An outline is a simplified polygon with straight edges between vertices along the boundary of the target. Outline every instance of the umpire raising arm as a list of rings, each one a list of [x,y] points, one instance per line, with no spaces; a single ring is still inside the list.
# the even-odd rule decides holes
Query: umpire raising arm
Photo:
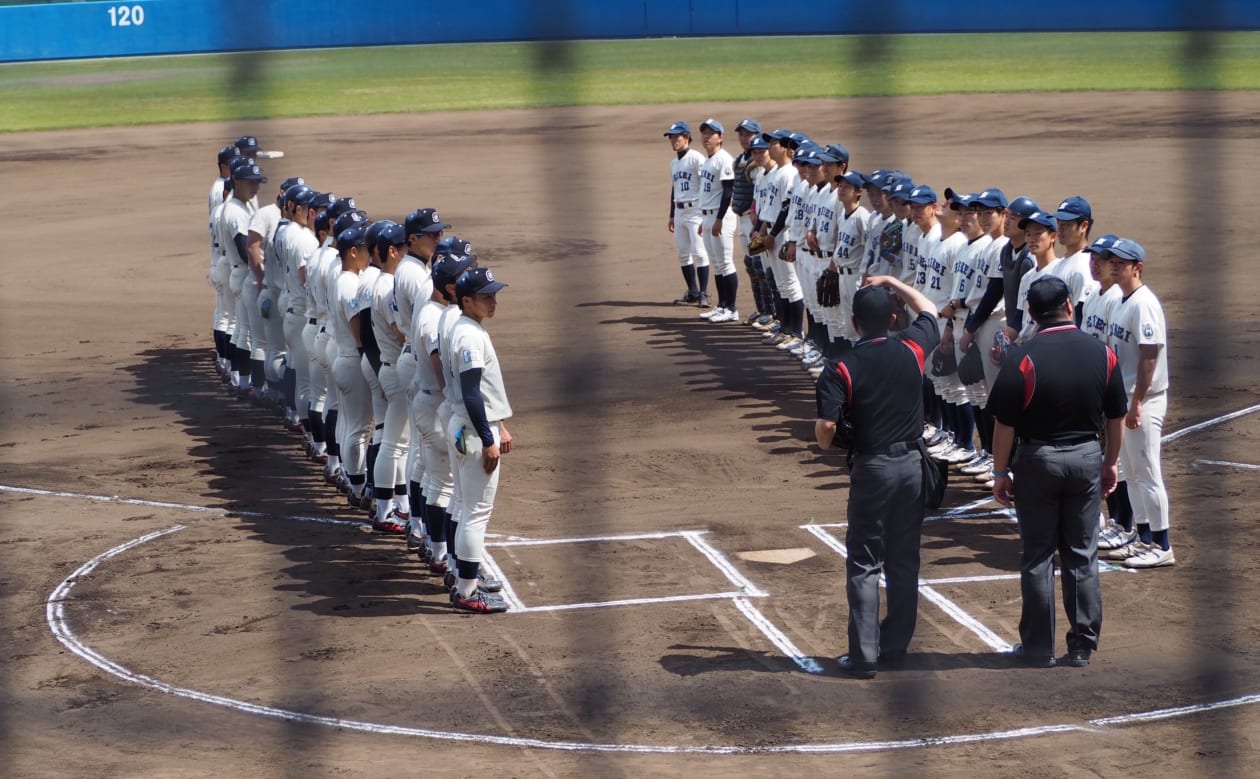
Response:
[[[1087,666],[1092,651],[1097,649],[1102,617],[1097,548],[1101,498],[1115,489],[1127,396],[1113,351],[1075,326],[1069,289],[1062,279],[1047,275],[1030,285],[1026,304],[1038,327],[1035,336],[1003,363],[990,394],[988,408],[995,414],[993,494],[1002,505],[1016,507],[1022,545],[1021,582],[1023,605],[1019,629],[1022,642],[1013,649],[1016,659],[1027,666],[1050,667],[1055,665],[1054,551],[1059,550],[1064,606],[1068,622],[1066,664],[1076,667]],[[1105,451],[1098,440],[1105,423]]]
[[[846,592],[849,606],[848,653],[838,659],[841,673],[861,678],[874,678],[878,664],[891,668],[903,662],[917,619],[920,534],[924,515],[924,485],[927,457],[922,438],[924,412],[922,386],[925,354],[940,340],[935,306],[925,295],[889,276],[875,276],[854,296],[852,320],[859,338],[853,349],[822,373],[817,384],[816,440],[824,450],[834,445],[839,422],[843,439],[852,425],[850,488],[847,515]],[[918,315],[907,329],[891,337],[888,332],[901,308],[898,296]],[[887,578],[887,619],[879,621],[879,581],[881,569]]]

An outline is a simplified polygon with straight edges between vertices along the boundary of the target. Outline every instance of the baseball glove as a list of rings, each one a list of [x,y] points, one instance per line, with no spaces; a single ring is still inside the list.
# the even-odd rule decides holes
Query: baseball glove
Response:
[[[817,298],[820,306],[828,308],[838,306],[840,302],[840,274],[835,270],[828,268],[822,272],[816,284]]]
[[[762,254],[765,250],[765,241],[764,236],[759,234],[753,237],[748,244],[748,255],[757,255]]]
[[[997,365],[1001,365],[1008,353],[1014,348],[1015,344],[1009,337],[1004,330],[999,330],[994,335],[994,343],[990,350],[990,359],[993,364]]]

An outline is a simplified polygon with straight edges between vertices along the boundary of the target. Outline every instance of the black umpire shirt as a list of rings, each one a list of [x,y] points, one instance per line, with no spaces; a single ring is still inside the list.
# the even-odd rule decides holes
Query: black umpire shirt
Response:
[[[994,383],[987,407],[998,421],[1014,429],[1019,440],[1059,444],[1071,444],[1097,438],[1107,419],[1123,417],[1127,412],[1127,399],[1116,356],[1110,348],[1077,328],[1073,323],[1066,322],[1041,330],[1020,349],[1007,356]]]
[[[921,314],[904,330],[892,336],[860,340],[854,347],[820,376],[816,391],[817,417],[837,421],[841,413],[854,424],[855,454],[880,454],[896,443],[914,443],[922,436],[924,415],[923,398],[923,373],[925,356],[940,339],[936,316],[926,312]]]

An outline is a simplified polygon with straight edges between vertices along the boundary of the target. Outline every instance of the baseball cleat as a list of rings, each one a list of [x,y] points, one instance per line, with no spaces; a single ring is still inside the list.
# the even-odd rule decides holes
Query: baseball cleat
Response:
[[[680,297],[674,300],[674,304],[679,305],[692,305],[698,303],[700,298],[699,293],[687,291]]]
[[[697,302],[700,307],[705,308],[711,307],[711,301],[709,295],[703,292],[699,296]]]
[[[445,583],[445,578],[448,573],[447,565],[445,560],[437,560],[439,561],[430,560],[428,564],[430,573],[437,575],[443,575]]]
[[[1151,544],[1141,551],[1127,558],[1121,563],[1125,568],[1136,569],[1143,569],[1170,566],[1175,564],[1175,558],[1171,549],[1164,549],[1157,544]]]
[[[725,321],[732,322],[738,322],[742,319],[738,311],[732,309],[728,309],[726,314]]]
[[[1125,531],[1120,525],[1113,520],[1108,520],[1107,526],[1100,532],[1098,540],[1098,549],[1103,551],[1121,548],[1135,540],[1137,536],[1136,530]]]
[[[396,517],[392,513],[381,519],[374,519],[371,526],[374,531],[393,535],[403,535],[409,532],[406,525],[397,521]]]
[[[873,679],[877,673],[877,667],[873,664],[869,664],[854,660],[850,655],[846,654],[838,658],[837,663],[841,673],[850,677],[860,679]]]
[[[451,598],[451,606],[457,610],[473,613],[499,613],[506,612],[508,608],[506,602],[501,599],[478,588],[471,596],[467,597],[460,596],[457,591],[453,592]]]
[[[1148,545],[1135,537],[1133,540],[1123,546],[1109,550],[1105,554],[1099,556],[1108,560],[1117,561],[1124,561],[1139,554],[1147,549]]]
[[[713,320],[721,316],[725,313],[725,309],[721,308],[713,308],[698,315],[698,318],[712,321]]]

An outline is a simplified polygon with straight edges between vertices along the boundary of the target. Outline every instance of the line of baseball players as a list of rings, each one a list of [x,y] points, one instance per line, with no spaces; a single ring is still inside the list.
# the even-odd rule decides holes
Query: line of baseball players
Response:
[[[368,512],[374,531],[402,535],[430,573],[442,576],[453,608],[474,613],[505,612],[500,583],[482,573],[485,534],[497,492],[500,458],[514,447],[505,421],[512,416],[497,355],[484,325],[496,313],[497,294],[505,285],[479,263],[468,242],[443,233],[450,228],[431,207],[412,210],[403,221],[373,220],[350,198],[316,190],[300,177],[285,179],[275,200],[260,206],[257,195],[267,178],[255,160],[260,146],[254,136],[243,136],[218,153],[219,174],[210,192],[211,281],[216,293],[214,332],[216,366],[235,397],[277,410],[287,428],[302,435],[308,458],[323,466],[324,480],[344,494],[350,507]]]
[[[1029,197],[1010,199],[997,187],[966,195],[947,187],[942,195],[899,170],[853,171],[845,145],[816,143],[803,133],[784,129],[764,132],[759,121],[747,117],[734,127],[742,152],[735,157],[724,149],[725,125],[711,117],[699,125],[704,154],[693,148],[690,124],[676,121],[664,133],[673,151],[669,218],[686,290],[674,303],[699,305],[701,318],[716,323],[742,321],[763,332],[763,342],[794,357],[816,379],[830,360],[852,349],[858,337],[852,320],[852,297],[869,276],[891,275],[919,290],[936,305],[942,334],[925,387],[925,433],[932,455],[993,489],[993,417],[985,410],[989,391],[1005,353],[1037,332],[1024,303],[1030,284],[1047,273],[1061,277],[1069,286],[1078,324],[1114,349],[1124,378],[1130,407],[1122,449],[1120,486],[1108,499],[1109,517],[1098,541],[1108,558],[1131,568],[1161,567],[1175,563],[1168,536],[1169,508],[1160,465],[1160,442],[1168,389],[1166,325],[1159,301],[1142,280],[1146,252],[1135,241],[1108,235],[1089,243],[1094,220],[1090,203],[1076,195],[1045,211]],[[739,315],[734,254],[740,249],[755,309],[745,320]],[[817,291],[825,271],[840,276],[839,305],[822,306]],[[714,268],[717,304],[709,296],[710,267]]]

